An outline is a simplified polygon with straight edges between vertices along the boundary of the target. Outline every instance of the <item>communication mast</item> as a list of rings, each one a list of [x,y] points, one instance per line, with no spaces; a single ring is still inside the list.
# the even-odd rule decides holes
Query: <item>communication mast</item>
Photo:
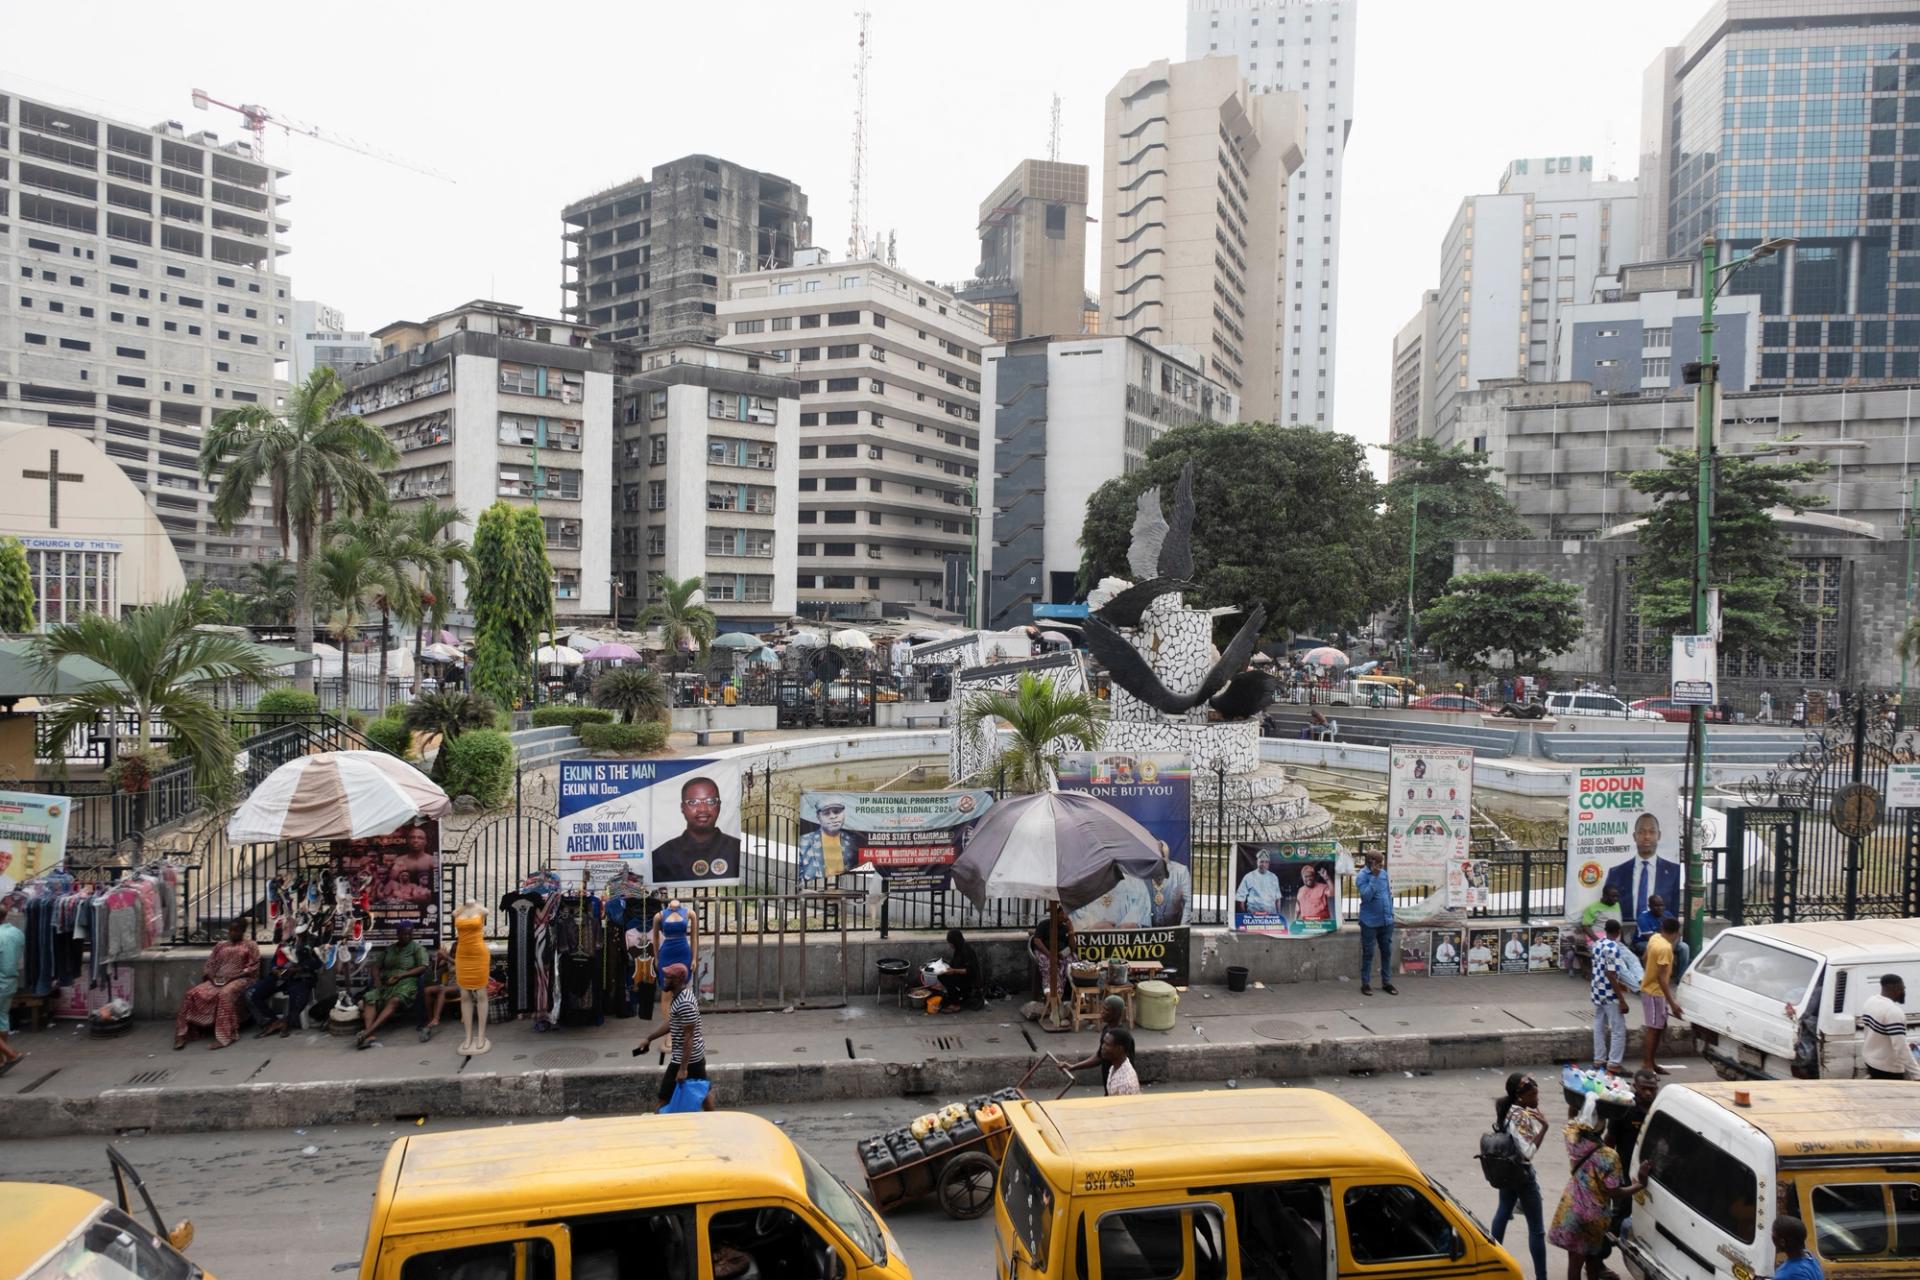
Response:
[[[273,125],[288,134],[297,134],[449,183],[455,181],[432,169],[398,157],[354,140],[284,116],[258,104],[234,104],[214,98],[204,90],[196,88],[191,91],[193,107],[202,111],[217,107],[239,114],[253,135],[256,156],[264,161],[266,153],[264,138],[267,125]]]
[[[856,11],[858,23],[858,45],[854,75],[856,90],[850,187],[850,232],[848,246],[849,261],[863,257],[865,237],[864,217],[865,185],[867,162],[866,120],[867,78],[870,51],[869,34],[871,14],[865,9]]]
[[[1061,97],[1055,92],[1052,96],[1048,157],[1051,162],[1058,162],[1060,158],[1061,124]]]

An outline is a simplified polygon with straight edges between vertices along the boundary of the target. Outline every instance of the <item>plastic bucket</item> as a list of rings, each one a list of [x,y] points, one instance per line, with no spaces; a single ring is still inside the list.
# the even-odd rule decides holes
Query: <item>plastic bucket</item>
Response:
[[[1155,980],[1141,982],[1136,989],[1135,1004],[1137,1025],[1143,1029],[1170,1030],[1175,1024],[1179,994],[1171,984]]]
[[[1235,993],[1243,992],[1247,989],[1249,977],[1249,968],[1242,966],[1227,966],[1227,991]]]

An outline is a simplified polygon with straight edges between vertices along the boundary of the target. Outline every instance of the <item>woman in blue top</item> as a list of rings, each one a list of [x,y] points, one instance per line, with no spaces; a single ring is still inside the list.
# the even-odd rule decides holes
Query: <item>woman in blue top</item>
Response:
[[[675,964],[684,965],[690,974],[697,972],[698,920],[693,911],[676,898],[671,900],[655,917],[652,935],[653,954],[657,973]]]

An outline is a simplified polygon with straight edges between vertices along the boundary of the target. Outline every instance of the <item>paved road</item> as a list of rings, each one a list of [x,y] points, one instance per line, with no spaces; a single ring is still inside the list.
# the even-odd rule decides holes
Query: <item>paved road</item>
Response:
[[[171,1220],[191,1216],[197,1229],[194,1258],[220,1277],[322,1278],[352,1269],[363,1245],[369,1197],[383,1154],[402,1128],[385,1123],[358,1129],[262,1130],[212,1134],[135,1136],[118,1140]],[[1278,1084],[1324,1088],[1342,1095],[1383,1124],[1429,1173],[1442,1181],[1485,1221],[1495,1202],[1473,1163],[1476,1134],[1505,1075],[1491,1068],[1412,1077],[1396,1072],[1385,1076],[1237,1082],[1241,1088]],[[889,1099],[848,1104],[821,1103],[758,1108],[852,1185],[861,1186],[852,1148],[857,1139],[931,1110],[927,1100]],[[986,1280],[992,1269],[991,1225],[987,1220],[955,1224],[929,1203],[903,1207],[888,1217],[918,1280]],[[69,1183],[112,1195],[101,1140],[96,1137],[0,1141],[0,1178]],[[1705,1072],[1692,1062],[1676,1067],[1673,1080],[1684,1082]],[[1543,1079],[1557,1078],[1557,1069],[1542,1063]],[[428,1127],[470,1127],[465,1122],[428,1123]],[[1548,1176],[1546,1193],[1553,1198],[1560,1187]]]

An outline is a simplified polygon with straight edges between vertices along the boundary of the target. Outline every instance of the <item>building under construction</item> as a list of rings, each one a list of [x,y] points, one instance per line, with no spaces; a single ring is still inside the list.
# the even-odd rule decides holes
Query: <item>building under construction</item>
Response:
[[[1085,293],[1088,167],[1055,161],[1025,160],[980,205],[979,232],[981,260],[972,279],[954,288],[956,295],[987,310],[992,338],[999,343],[1032,336],[1067,335],[1097,331],[1097,307]]]
[[[650,178],[636,179],[572,203],[563,210],[563,283],[568,317],[591,326],[598,338],[639,346],[714,340],[721,333],[715,310],[731,274],[791,266],[795,247],[812,243],[806,196],[792,181],[705,155],[692,155],[655,167]]]

